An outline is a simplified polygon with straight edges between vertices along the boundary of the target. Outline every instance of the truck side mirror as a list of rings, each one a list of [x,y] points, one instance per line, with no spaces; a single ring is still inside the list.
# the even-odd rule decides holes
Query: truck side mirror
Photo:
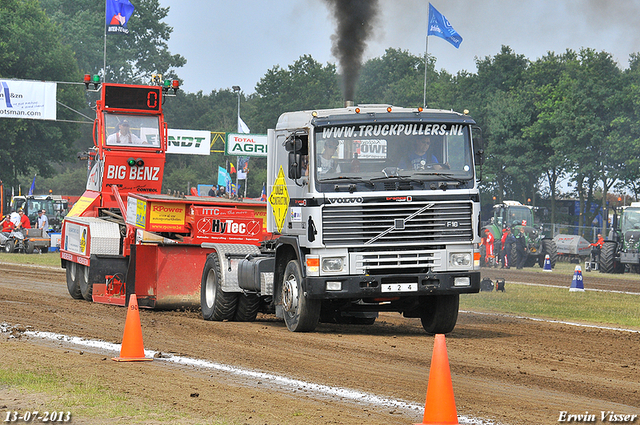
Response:
[[[475,162],[477,166],[481,166],[484,162],[484,146],[481,128],[474,126],[472,129],[472,139],[474,152]]]
[[[291,152],[289,153],[288,168],[288,178],[295,180],[302,178],[302,155],[299,153]]]
[[[301,138],[291,135],[285,140],[284,145],[286,151],[289,152],[299,152],[302,148],[303,143]]]

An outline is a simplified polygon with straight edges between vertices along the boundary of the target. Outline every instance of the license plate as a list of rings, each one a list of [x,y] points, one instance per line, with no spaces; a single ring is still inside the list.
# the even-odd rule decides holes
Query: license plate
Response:
[[[386,284],[381,287],[381,292],[385,293],[386,292],[413,292],[417,291],[418,285],[417,283],[396,283],[392,284]]]

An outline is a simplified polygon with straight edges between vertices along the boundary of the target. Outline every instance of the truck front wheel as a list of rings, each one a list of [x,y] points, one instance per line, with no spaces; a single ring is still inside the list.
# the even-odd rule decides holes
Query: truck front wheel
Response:
[[[430,296],[426,297],[421,304],[421,309],[420,316],[422,325],[425,331],[429,334],[445,334],[451,332],[454,328],[457,321],[459,302],[459,294],[454,294],[450,295],[446,295]]]
[[[77,300],[83,299],[83,297],[78,284],[78,264],[73,262],[68,261],[66,264],[66,278],[68,291],[72,298]]]
[[[319,321],[321,306],[321,300],[307,298],[304,295],[302,287],[302,276],[300,263],[296,260],[292,260],[288,262],[283,275],[283,280],[281,288],[281,296],[283,307],[284,319],[288,329],[293,332],[306,332],[313,331],[316,327]]]
[[[237,306],[237,293],[227,292],[223,291],[221,285],[220,278],[222,274],[220,262],[217,253],[208,255],[203,271],[201,282],[201,305],[202,315],[205,320],[215,321],[232,320],[235,314]]]

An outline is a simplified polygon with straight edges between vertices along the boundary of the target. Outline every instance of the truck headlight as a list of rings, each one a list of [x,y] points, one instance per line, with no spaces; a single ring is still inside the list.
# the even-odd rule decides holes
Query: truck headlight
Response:
[[[467,267],[471,265],[471,254],[469,253],[451,253],[450,256],[450,262],[451,266],[456,267]]]
[[[329,257],[325,258],[322,258],[322,272],[339,272],[343,271],[344,265],[344,261],[343,257]]]

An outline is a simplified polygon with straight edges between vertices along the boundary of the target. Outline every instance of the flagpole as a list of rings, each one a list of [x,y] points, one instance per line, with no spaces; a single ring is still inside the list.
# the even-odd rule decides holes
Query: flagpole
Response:
[[[425,66],[424,79],[423,100],[423,106],[426,110],[427,105],[426,104],[427,81],[427,77],[428,57],[428,33],[426,37],[425,58]]]
[[[107,36],[107,20],[106,22],[107,16],[107,4],[106,0],[105,1],[105,25],[104,38],[103,59],[103,82],[106,82],[106,56]]]

